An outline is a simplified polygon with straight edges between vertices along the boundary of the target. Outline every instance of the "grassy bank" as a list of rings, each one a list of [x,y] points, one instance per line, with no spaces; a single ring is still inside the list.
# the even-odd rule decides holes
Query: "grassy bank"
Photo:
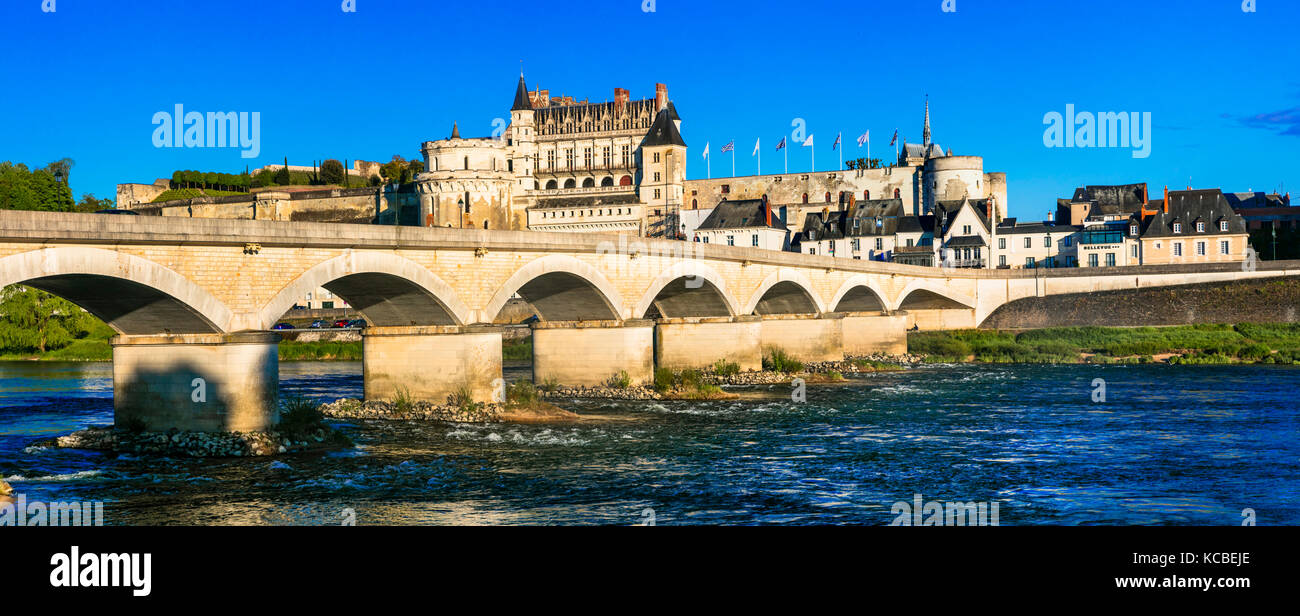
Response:
[[[1174,364],[1230,364],[1237,363],[1300,364],[1300,324],[1259,324],[1243,323],[1235,325],[1206,325],[1126,328],[1094,327],[1053,328],[1018,332],[999,330],[962,330],[942,332],[912,332],[908,339],[909,353],[927,355],[927,361],[934,363],[965,362],[994,363],[1149,363],[1165,361]]]

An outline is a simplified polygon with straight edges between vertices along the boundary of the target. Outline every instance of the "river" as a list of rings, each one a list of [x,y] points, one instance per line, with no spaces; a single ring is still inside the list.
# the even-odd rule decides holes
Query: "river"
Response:
[[[923,500],[997,503],[1002,525],[1238,525],[1249,508],[1260,525],[1300,524],[1300,369],[1294,367],[1082,366],[977,365],[927,366],[900,372],[853,376],[843,385],[809,385],[806,402],[791,402],[788,386],[750,389],[751,395],[740,401],[612,403],[564,400],[559,405],[597,419],[560,425],[461,425],[382,421],[337,423],[358,443],[353,449],[280,458],[289,468],[272,468],[272,459],[158,459],[83,451],[32,448],[33,440],[112,423],[112,375],[109,363],[0,362],[0,474],[30,501],[103,501],[108,525],[271,525],[364,524],[790,524],[886,525],[894,521],[893,504]],[[362,394],[360,363],[282,363],[281,393],[329,400]],[[1105,380],[1105,402],[1094,402],[1096,378]],[[527,376],[527,365],[507,368],[508,380]]]

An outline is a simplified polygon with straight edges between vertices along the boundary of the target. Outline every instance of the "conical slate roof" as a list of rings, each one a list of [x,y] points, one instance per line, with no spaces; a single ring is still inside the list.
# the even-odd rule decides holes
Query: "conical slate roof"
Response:
[[[529,110],[533,109],[526,85],[524,77],[521,73],[511,111]]]
[[[641,145],[645,147],[672,145],[687,147],[672,119],[669,109],[665,108],[658,113],[645,138]]]

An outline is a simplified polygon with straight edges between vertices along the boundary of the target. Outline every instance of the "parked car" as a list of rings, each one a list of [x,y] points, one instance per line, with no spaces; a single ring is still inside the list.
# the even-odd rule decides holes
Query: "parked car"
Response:
[[[363,319],[354,319],[347,324],[347,328],[359,329],[363,329],[367,327],[367,322]]]
[[[315,320],[310,324],[309,329],[325,329],[330,327],[330,323],[324,320]]]
[[[125,215],[139,216],[139,213],[134,211],[121,209],[112,208],[108,209],[99,210],[94,213],[98,214]]]
[[[333,328],[345,328],[349,327],[350,320],[346,319],[336,320],[333,324]]]
[[[296,327],[288,323],[283,323],[283,322],[275,325],[272,329],[275,330],[291,330]]]

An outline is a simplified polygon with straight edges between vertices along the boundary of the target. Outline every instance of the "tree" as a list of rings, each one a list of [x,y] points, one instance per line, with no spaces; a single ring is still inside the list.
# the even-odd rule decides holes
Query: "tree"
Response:
[[[96,199],[93,194],[84,193],[81,200],[74,208],[75,212],[91,213],[106,209],[114,208],[115,204],[114,200],[110,199]]]
[[[288,186],[291,182],[291,177],[286,157],[284,160],[284,166],[275,173],[275,183],[282,186]]]
[[[344,168],[341,162],[334,159],[328,159],[321,164],[319,173],[322,180],[325,184],[345,185],[345,180]]]
[[[0,347],[5,350],[21,352],[30,351],[43,352],[63,347],[89,332],[95,319],[70,302],[46,292],[17,285],[13,285],[0,290]]]

